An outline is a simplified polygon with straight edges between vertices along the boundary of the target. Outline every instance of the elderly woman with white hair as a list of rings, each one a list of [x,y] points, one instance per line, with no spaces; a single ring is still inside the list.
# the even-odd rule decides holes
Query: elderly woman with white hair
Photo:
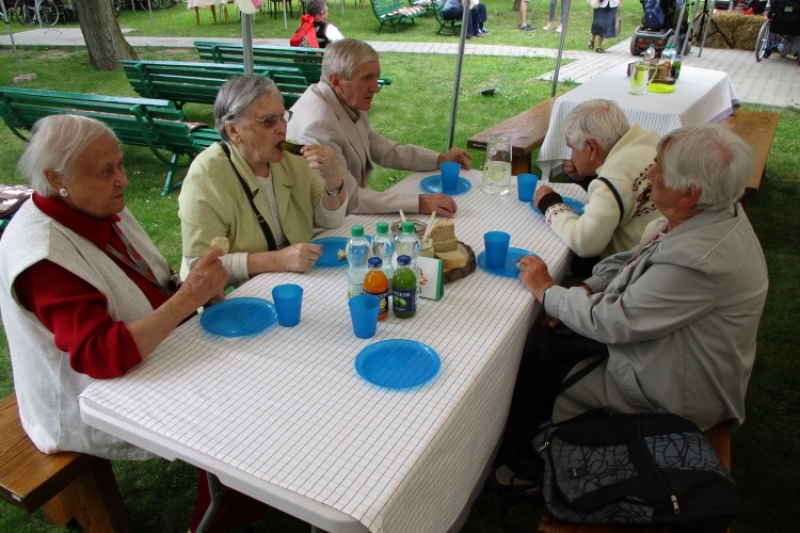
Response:
[[[184,260],[180,271],[183,275],[210,249],[212,238],[227,238],[231,251],[221,259],[233,284],[242,283],[254,275],[266,272],[306,272],[312,269],[322,252],[322,246],[307,243],[313,238],[314,227],[331,228],[341,225],[346,215],[347,194],[341,172],[330,147],[308,143],[301,149],[302,155],[287,153],[284,144],[288,124],[293,114],[285,109],[282,96],[273,81],[261,76],[248,75],[231,79],[221,87],[214,105],[215,126],[224,141],[210,146],[194,160],[183,183],[179,201]],[[313,172],[318,171],[321,179]]]
[[[673,413],[689,419],[704,430],[726,420],[736,429],[745,419],[745,395],[754,361],[757,329],[768,291],[767,267],[758,239],[739,201],[754,165],[752,149],[736,135],[715,124],[681,128],[666,135],[658,144],[655,164],[647,173],[653,184],[652,199],[663,215],[647,227],[638,246],[601,261],[582,287],[564,288],[556,285],[543,261],[534,255],[521,260],[520,277],[548,315],[561,320],[560,331],[544,328],[531,334],[540,338],[524,353],[508,425],[532,434],[537,424],[551,417],[557,423],[598,407],[614,413]],[[501,485],[521,487],[526,483],[511,478],[508,469],[498,469],[492,481]],[[558,391],[566,377],[594,364],[598,365],[566,390]],[[543,365],[542,348],[562,355]]]
[[[72,115],[56,115],[39,119],[32,131],[32,137],[18,165],[18,171],[29,179],[34,193],[14,217],[0,241],[0,305],[13,368],[13,377],[22,426],[38,449],[46,453],[76,451],[112,459],[143,459],[151,457],[147,452],[86,425],[80,417],[78,397],[94,380],[121,376],[148,356],[179,324],[212,298],[221,296],[227,276],[216,251],[205,255],[179,289],[169,265],[125,206],[125,188],[129,185],[116,136],[102,123],[90,118]]]
[[[581,103],[568,113],[563,126],[567,145],[572,151],[571,159],[565,163],[564,168],[571,178],[588,191],[589,199],[582,216],[575,214],[549,186],[543,185],[537,189],[533,203],[545,215],[547,223],[578,257],[571,265],[574,276],[587,277],[598,260],[629,249],[637,244],[646,225],[660,215],[650,199],[650,182],[645,175],[645,170],[652,164],[656,145],[660,137],[655,131],[647,131],[637,124],[631,126],[626,116],[614,101],[596,99]]]

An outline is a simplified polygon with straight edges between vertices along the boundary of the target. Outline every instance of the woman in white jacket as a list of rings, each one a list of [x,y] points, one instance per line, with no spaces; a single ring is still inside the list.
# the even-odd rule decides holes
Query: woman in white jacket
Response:
[[[603,53],[606,51],[602,47],[603,40],[607,37],[615,37],[617,33],[616,28],[617,13],[621,4],[621,0],[602,0],[598,2],[595,0],[588,0],[594,10],[591,31],[591,38],[588,44],[589,49],[595,48],[595,40],[598,40],[597,45],[596,52]]]

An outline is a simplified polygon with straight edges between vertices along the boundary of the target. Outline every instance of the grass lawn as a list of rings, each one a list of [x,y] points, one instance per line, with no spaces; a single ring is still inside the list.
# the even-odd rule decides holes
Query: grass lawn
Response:
[[[800,171],[796,163],[800,147],[800,109],[781,110],[781,118],[761,191],[748,205],[748,211],[762,243],[769,267],[771,287],[759,334],[758,355],[749,388],[747,422],[733,437],[733,472],[746,500],[745,512],[734,525],[734,532],[768,533],[793,531],[800,512],[800,463],[795,452],[800,436],[800,360],[796,347],[800,330],[794,321],[800,314],[798,261],[800,253]],[[383,54],[382,73],[394,81],[377,99],[369,116],[375,128],[391,138],[445,150],[455,57],[415,54]],[[455,145],[464,146],[468,137],[549,97],[550,84],[534,79],[552,68],[552,59],[512,59],[471,56],[466,58]],[[197,471],[189,465],[158,460],[145,463],[116,463],[114,467],[136,533],[184,532],[193,507]],[[124,146],[123,151],[131,183],[126,196],[128,206],[174,268],[179,265],[180,249],[177,193],[160,197],[166,169],[147,149]],[[24,48],[20,54],[26,72],[38,73],[32,88],[135,96],[122,72],[101,73],[90,68],[85,51]],[[70,526],[63,529],[50,526],[40,511],[30,516],[0,502],[0,533],[78,531]],[[473,508],[464,532],[500,533],[495,495],[482,494]],[[22,183],[13,170],[25,144],[0,125],[0,183]],[[520,38],[520,32],[502,30],[517,19],[508,16],[510,2],[488,1],[497,18],[488,27],[494,32],[483,41]],[[276,511],[255,526],[258,532],[308,532],[308,526]],[[173,9],[155,13],[157,23],[176,16],[175,30],[199,36],[209,23],[198,28],[184,10]],[[345,17],[339,20],[331,6],[332,19],[347,35],[376,40],[374,29],[358,31],[342,22],[348,18],[372,13],[368,8],[354,9],[348,1]],[[4,334],[0,334],[0,398],[14,390]],[[141,57],[196,60],[195,51],[139,49]],[[0,47],[0,85],[9,85],[16,69],[10,50]],[[372,180],[372,187],[383,191],[408,173],[380,169]],[[577,16],[587,5],[575,3],[574,26],[581,30],[569,39],[574,47],[581,47],[577,35],[585,35],[589,20]],[[211,123],[211,106],[186,105],[188,119]],[[401,30],[402,41],[418,34],[431,41],[437,38],[424,19],[422,25]],[[519,517],[534,526],[541,509],[522,507]],[[541,26],[546,3],[531,3],[536,28]],[[502,93],[491,98],[478,95],[479,89],[498,85]],[[123,26],[132,27],[135,16],[126,11],[119,17]],[[274,30],[278,24],[261,16],[256,24]],[[551,46],[539,30],[530,38],[543,40],[534,46]],[[238,33],[237,27],[218,24],[212,27]],[[142,17],[141,32],[149,32],[149,18]],[[572,88],[565,83],[559,90]],[[504,15],[504,26],[497,22]]]

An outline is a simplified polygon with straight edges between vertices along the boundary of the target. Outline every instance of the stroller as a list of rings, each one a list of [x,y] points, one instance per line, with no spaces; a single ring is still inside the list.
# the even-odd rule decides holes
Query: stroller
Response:
[[[770,56],[773,50],[777,50],[780,55],[785,58],[792,52],[796,55],[800,66],[800,0],[773,0],[769,6],[768,19],[761,27],[756,43],[755,52],[757,61],[761,61]]]
[[[691,37],[686,43],[686,47],[681,54],[679,44],[683,42],[686,32],[691,30],[688,21],[688,12],[684,0],[639,0],[643,7],[645,15],[640,26],[635,31],[630,44],[631,55],[639,55],[653,45],[658,55],[667,45],[674,44],[679,55],[683,55],[691,50]],[[656,16],[658,5],[664,16]]]

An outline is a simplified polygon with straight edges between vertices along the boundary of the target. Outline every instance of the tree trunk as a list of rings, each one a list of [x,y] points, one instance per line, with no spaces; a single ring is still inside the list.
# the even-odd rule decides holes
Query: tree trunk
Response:
[[[515,0],[513,4],[513,11],[517,12],[520,10],[520,6],[521,0]]]
[[[121,66],[117,63],[117,59],[137,59],[136,52],[125,39],[109,1],[85,0],[73,0],[78,10],[80,24],[91,62],[96,68],[102,71],[112,71]]]

